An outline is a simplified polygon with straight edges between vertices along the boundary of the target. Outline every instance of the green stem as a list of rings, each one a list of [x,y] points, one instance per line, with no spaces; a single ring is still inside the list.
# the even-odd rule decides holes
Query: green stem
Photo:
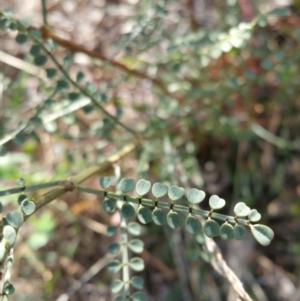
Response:
[[[224,222],[226,221],[233,224],[237,222],[241,225],[248,226],[248,220],[240,218],[235,218],[232,216],[216,213],[210,213],[210,211],[194,208],[193,208],[191,213],[202,216],[206,218],[210,216],[210,217]],[[78,185],[76,187],[77,190],[93,194],[98,196],[102,196],[106,195],[107,197],[112,199],[117,200],[123,199],[123,194],[121,194],[100,190],[90,188]],[[137,197],[131,196],[126,195],[126,201],[137,204],[141,203],[141,205],[151,207],[155,207],[155,201],[150,199],[144,198],[141,199]],[[173,204],[172,211],[188,213],[191,211],[189,206]],[[159,201],[157,204],[157,208],[169,210],[170,208],[170,203],[168,202]]]
[[[0,191],[0,196],[4,196],[18,193],[22,192],[26,192],[33,191],[37,190],[51,187],[58,186],[61,181],[52,181],[54,182],[50,182],[41,184],[26,186],[20,187],[16,187],[6,190]]]
[[[42,8],[43,22],[44,26],[48,26],[47,17],[47,11],[46,4],[46,0],[41,0]]]

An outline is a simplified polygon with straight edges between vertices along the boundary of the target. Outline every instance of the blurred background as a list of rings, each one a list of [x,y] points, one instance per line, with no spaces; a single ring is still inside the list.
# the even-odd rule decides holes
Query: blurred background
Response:
[[[229,266],[234,270],[254,300],[271,301],[300,300],[300,95],[300,1],[200,0],[166,1],[126,0],[47,0],[46,5],[51,38],[45,41],[54,56],[73,78],[81,85],[112,115],[128,127],[129,131],[117,125],[76,89],[59,74],[51,76],[51,68],[58,69],[50,58],[43,63],[36,61],[32,42],[16,41],[17,31],[1,24],[0,43],[0,190],[14,187],[16,179],[23,177],[28,185],[66,179],[94,164],[104,162],[106,157],[134,141],[138,132],[143,132],[141,147],[113,165],[107,173],[115,177],[146,178],[153,183],[159,181],[191,188],[203,189],[208,195],[217,194],[228,202],[222,213],[232,215],[234,205],[241,201],[262,213],[262,222],[274,230],[275,238],[268,247],[260,247],[249,234],[243,241],[216,241]],[[102,210],[100,198],[73,191],[51,203],[29,219],[21,229],[16,247],[12,281],[16,288],[12,300],[20,301],[51,300],[112,300],[109,284],[113,277],[104,269],[108,261],[107,246],[113,239],[106,236],[106,226],[119,220],[117,214],[109,215]],[[201,248],[201,237],[196,240],[184,230],[174,231],[151,223],[143,227],[145,269],[142,273],[149,300],[199,300],[204,301],[237,300],[227,280],[214,272],[205,253]],[[17,18],[37,29],[44,24],[40,1],[20,0],[0,2],[0,11],[12,10]],[[8,196],[0,201],[10,209],[17,205],[17,196]],[[89,179],[84,185],[99,189],[99,175]],[[45,191],[31,193],[35,198]],[[55,37],[63,38],[68,43],[63,43]]]

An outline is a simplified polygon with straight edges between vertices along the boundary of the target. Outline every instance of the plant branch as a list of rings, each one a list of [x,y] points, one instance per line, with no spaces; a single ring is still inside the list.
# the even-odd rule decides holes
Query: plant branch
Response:
[[[89,167],[83,171],[76,175],[72,177],[71,181],[65,181],[65,183],[61,182],[61,186],[58,187],[46,193],[35,200],[36,206],[35,213],[39,209],[67,192],[75,189],[75,185],[81,183],[92,176],[96,174],[104,171],[108,169],[114,163],[118,161],[125,156],[139,147],[139,142],[134,142],[136,143],[131,143],[122,148],[121,150],[110,156],[106,159],[104,163]],[[26,220],[30,215],[23,218]]]
[[[113,66],[125,72],[130,75],[137,77],[137,78],[146,79],[152,82],[156,86],[164,93],[170,97],[176,99],[181,103],[183,102],[183,99],[177,95],[169,91],[166,87],[162,81],[156,78],[152,78],[142,71],[128,68],[127,66],[118,61],[114,59],[110,59],[102,53],[92,50],[85,48],[85,47],[68,40],[59,37],[50,31],[48,28],[43,27],[39,29],[41,31],[43,38],[50,38],[61,46],[65,47],[72,51],[77,52],[81,52],[86,54],[91,57],[100,59],[100,60],[108,62]]]

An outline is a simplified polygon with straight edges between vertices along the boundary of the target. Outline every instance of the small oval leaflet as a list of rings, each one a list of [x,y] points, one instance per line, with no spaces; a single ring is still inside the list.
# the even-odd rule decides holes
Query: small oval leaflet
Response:
[[[138,276],[135,276],[130,279],[131,286],[132,286],[137,289],[142,289],[144,284],[144,281],[142,277]]]
[[[116,260],[112,260],[108,263],[107,267],[109,272],[112,273],[116,273],[121,269],[122,265],[122,263],[118,260],[114,259]]]
[[[116,203],[115,201],[108,198],[105,198],[102,204],[102,206],[104,210],[105,211],[109,213],[111,213],[115,211],[116,207]]]
[[[113,293],[117,293],[123,288],[124,282],[122,280],[118,279],[114,280],[113,280],[110,287],[112,292]]]
[[[195,188],[194,188],[189,191],[187,196],[189,203],[194,204],[198,204],[204,200],[205,196],[205,192],[197,189]]]
[[[125,301],[125,297],[124,297],[120,295],[118,297],[117,295],[114,299],[114,301]]]
[[[234,229],[232,225],[228,223],[224,223],[220,228],[220,237],[225,240],[231,239],[235,238],[234,237],[233,229]]]
[[[220,209],[224,207],[226,203],[225,200],[220,198],[216,195],[212,195],[209,200],[209,205],[211,209],[216,209],[214,210]]]
[[[146,224],[152,221],[152,211],[147,207],[142,206],[138,209],[137,214],[137,216],[140,222],[144,224]]]
[[[172,211],[167,214],[167,222],[170,227],[174,229],[176,229],[180,227],[184,224],[184,220],[182,216],[179,213]]]
[[[112,254],[117,254],[119,252],[120,248],[120,244],[116,242],[112,242],[114,243],[110,243],[108,247],[108,252]]]
[[[33,44],[30,50],[30,54],[34,56],[36,56],[40,55],[40,49],[41,49],[39,45],[38,44],[34,44],[34,46]]]
[[[264,225],[258,224],[254,225],[250,225],[251,231],[254,237],[257,241],[259,243],[264,246],[268,246],[273,238],[274,238],[274,233],[272,229]]]
[[[5,227],[4,225],[3,231],[3,235],[8,244],[11,246],[13,245],[16,239],[17,234],[16,233],[15,229],[11,226],[10,225],[6,225]]]
[[[168,191],[168,195],[171,200],[175,201],[183,197],[185,190],[184,192],[184,188],[174,185],[170,187]]]
[[[101,177],[99,181],[100,185],[103,189],[106,189],[110,187],[111,183],[111,177]]]
[[[258,222],[261,218],[261,214],[259,213],[258,212],[256,209],[252,209],[248,216],[248,219],[252,222]]]
[[[131,299],[134,301],[146,301],[148,300],[146,294],[142,292],[136,292],[131,295]]]
[[[20,194],[18,198],[18,204],[21,205],[22,201],[26,199],[27,199],[28,196],[24,194]]]
[[[136,192],[139,196],[143,196],[147,194],[150,191],[151,187],[151,182],[147,180],[143,179],[141,179],[137,182],[136,187]]]
[[[219,224],[215,221],[211,219],[208,219],[204,224],[204,231],[207,236],[211,238],[212,238],[219,235],[220,228]]]
[[[24,221],[23,215],[18,211],[15,210],[7,213],[6,218],[7,222],[13,227],[16,228],[20,228]]]
[[[199,220],[195,216],[191,215],[190,215],[186,218],[185,222],[185,226],[188,232],[192,233],[190,234],[195,234],[201,231],[202,227],[202,226]]]
[[[130,204],[124,204],[121,209],[120,212],[121,210],[121,215],[125,218],[129,218],[135,215],[135,211],[134,207]]]
[[[144,268],[144,263],[143,259],[138,257],[136,257],[132,258],[129,262],[129,265],[132,270],[137,271],[142,271]]]
[[[52,68],[47,68],[46,70],[47,78],[51,79],[52,78],[57,74],[57,73],[56,69]]]
[[[236,204],[234,208],[234,212],[236,216],[243,217],[248,216],[251,210],[245,203],[241,202],[240,202]]]
[[[133,179],[125,178],[123,178],[120,183],[120,188],[123,193],[126,193],[130,191],[134,188],[135,183]]]
[[[155,224],[157,225],[161,225],[165,223],[167,219],[167,215],[163,210],[159,208],[155,208],[152,213],[152,217]]]
[[[25,186],[26,182],[25,184],[25,179],[23,178],[18,178],[20,179],[16,180],[16,184],[17,186],[21,186],[21,187]]]
[[[26,199],[22,201],[21,205],[21,209],[24,214],[25,215],[27,216],[32,214],[35,210],[36,206],[34,202],[27,199]]]
[[[152,187],[152,194],[153,194],[155,198],[160,198],[166,195],[168,191],[168,186],[164,184],[160,183],[155,183]]]
[[[109,237],[113,236],[117,233],[118,229],[118,227],[114,226],[108,226],[107,229],[107,234]]]
[[[16,36],[16,41],[18,44],[22,44],[26,43],[28,36],[25,34],[21,33]]]
[[[141,234],[141,230],[142,230],[140,225],[139,224],[135,222],[132,222],[128,224],[127,228],[129,233],[135,236],[139,236]]]
[[[3,291],[6,295],[10,295],[14,293],[15,291],[15,290],[14,286],[10,283],[6,283],[4,287]]]
[[[247,232],[246,228],[241,225],[236,224],[233,229],[234,238],[238,240],[243,239],[245,236],[246,238]]]
[[[135,253],[140,253],[142,252],[144,248],[144,244],[142,240],[138,239],[131,239],[133,240],[129,241],[128,246],[131,251]]]
[[[47,61],[47,57],[44,55],[38,55],[34,57],[34,61],[35,65],[39,66],[43,66]]]

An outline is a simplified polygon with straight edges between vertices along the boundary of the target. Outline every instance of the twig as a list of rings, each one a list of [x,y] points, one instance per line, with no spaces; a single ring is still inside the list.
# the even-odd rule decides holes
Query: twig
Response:
[[[116,255],[106,254],[105,256],[100,259],[85,272],[81,277],[79,281],[75,281],[72,285],[68,290],[67,292],[59,296],[56,300],[57,301],[66,301],[70,299],[76,292],[78,290],[94,276],[101,270],[105,267],[110,260],[116,257]]]

